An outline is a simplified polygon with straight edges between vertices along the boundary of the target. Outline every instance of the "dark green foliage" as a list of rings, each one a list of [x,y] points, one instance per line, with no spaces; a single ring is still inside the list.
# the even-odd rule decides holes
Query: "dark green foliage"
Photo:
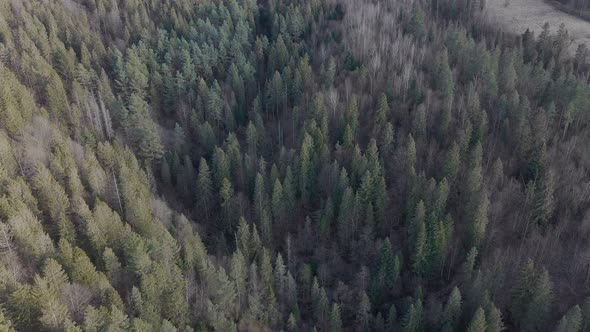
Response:
[[[576,332],[581,331],[582,325],[582,313],[580,307],[577,305],[570,309],[558,323],[557,331],[571,331]]]
[[[211,204],[213,203],[213,185],[211,173],[209,168],[205,159],[202,158],[200,161],[197,178],[197,184],[196,191],[197,195],[196,199],[198,207],[204,212],[207,217],[211,208]]]
[[[354,57],[351,53],[347,53],[347,54],[344,59],[344,67],[349,71],[355,71],[360,65],[360,64]]]
[[[590,305],[580,302],[587,287],[588,160],[587,155],[590,100],[588,50],[581,45],[575,54],[568,53],[569,32],[546,25],[537,38],[529,31],[520,37],[499,32],[482,18],[483,1],[398,2],[394,1],[178,0],[97,0],[43,1],[0,1],[0,303],[0,331],[344,331],[500,331],[504,329],[586,331],[590,325]],[[534,257],[517,278],[514,268],[526,256]]]
[[[513,291],[513,302],[511,312],[518,323],[524,328],[533,330],[542,328],[544,323],[548,320],[553,298],[553,286],[548,273],[546,270],[537,270],[530,259],[521,271],[519,278]]]
[[[423,307],[421,299],[417,299],[411,302],[405,315],[403,318],[402,326],[402,330],[408,332],[416,332],[424,330],[424,316]]]
[[[470,322],[467,329],[468,332],[483,332],[487,331],[487,327],[485,317],[484,310],[480,307],[479,307],[476,312],[474,316]]]
[[[441,323],[442,330],[447,331],[452,331],[456,329],[459,323],[461,315],[461,311],[462,299],[459,289],[455,287],[450,294],[445,305],[444,306],[441,319]]]

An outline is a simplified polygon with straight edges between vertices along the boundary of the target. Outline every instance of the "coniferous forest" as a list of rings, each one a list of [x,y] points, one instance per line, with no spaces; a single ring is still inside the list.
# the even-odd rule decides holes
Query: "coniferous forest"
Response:
[[[484,0],[4,0],[0,2],[0,331],[332,331],[552,331],[575,332],[590,331],[590,53],[585,46],[572,49],[566,28],[548,27],[516,36],[486,22]]]

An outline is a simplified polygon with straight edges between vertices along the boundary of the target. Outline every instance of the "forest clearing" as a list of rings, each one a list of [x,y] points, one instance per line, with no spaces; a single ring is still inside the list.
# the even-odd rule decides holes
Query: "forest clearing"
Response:
[[[506,27],[506,30],[515,33],[524,33],[527,28],[535,32],[536,36],[541,32],[545,23],[549,23],[551,31],[556,33],[562,23],[563,23],[572,40],[569,50],[574,53],[579,44],[584,43],[590,46],[590,22],[584,20],[580,18],[561,11],[550,4],[542,0],[488,0],[486,3],[486,12],[488,19],[492,22],[496,22]]]

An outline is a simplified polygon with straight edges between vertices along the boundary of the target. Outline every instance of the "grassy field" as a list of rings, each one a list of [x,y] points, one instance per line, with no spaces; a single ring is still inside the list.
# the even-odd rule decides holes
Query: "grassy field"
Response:
[[[579,43],[584,43],[590,47],[590,23],[580,18],[563,12],[542,0],[486,0],[486,14],[488,19],[495,23],[500,24],[509,30],[518,33],[523,33],[527,28],[534,31],[537,36],[540,33],[545,22],[549,23],[553,32],[557,30],[562,22],[564,23],[572,38],[572,43],[569,49],[574,53]]]

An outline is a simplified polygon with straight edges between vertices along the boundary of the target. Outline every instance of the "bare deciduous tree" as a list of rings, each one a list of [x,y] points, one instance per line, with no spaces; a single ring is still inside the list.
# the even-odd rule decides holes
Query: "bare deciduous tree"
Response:
[[[13,247],[13,246],[12,242],[13,238],[9,224],[1,222],[0,225],[0,252],[8,252],[12,251]]]
[[[338,91],[334,88],[332,88],[328,93],[328,100],[330,107],[332,110],[332,115],[333,117],[336,115],[336,111],[338,104],[339,100],[339,96]]]
[[[75,318],[82,319],[87,305],[88,305],[92,299],[93,295],[92,291],[89,288],[78,283],[74,283],[72,284],[67,284],[64,289],[62,294],[62,298],[63,302],[67,305],[69,311]]]

